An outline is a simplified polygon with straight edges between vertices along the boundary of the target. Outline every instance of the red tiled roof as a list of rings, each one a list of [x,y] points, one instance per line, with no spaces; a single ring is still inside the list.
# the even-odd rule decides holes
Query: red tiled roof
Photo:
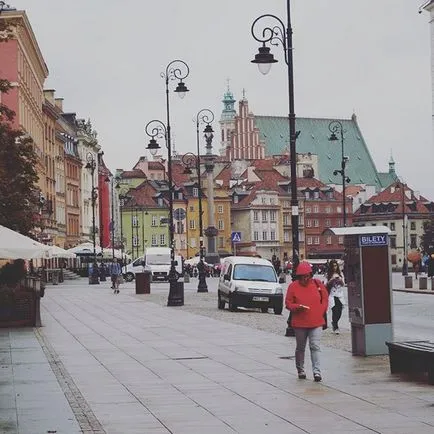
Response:
[[[151,170],[165,170],[165,166],[160,162],[154,161],[152,161],[148,163],[148,169]]]
[[[154,197],[157,193],[157,191],[149,182],[145,181],[134,189],[130,189],[129,194],[132,198],[132,201],[135,205],[147,207],[154,207],[157,205],[156,201]]]
[[[123,171],[121,175],[121,178],[141,178],[146,179],[146,175],[145,174],[142,170],[138,169],[134,169],[134,170],[127,171]]]

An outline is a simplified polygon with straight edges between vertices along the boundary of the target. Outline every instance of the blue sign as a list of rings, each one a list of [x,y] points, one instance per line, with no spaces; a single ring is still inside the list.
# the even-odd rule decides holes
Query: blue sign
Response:
[[[386,234],[373,234],[369,235],[360,235],[359,238],[359,244],[361,247],[366,246],[387,246],[388,244],[388,235]]]
[[[241,242],[241,232],[232,232],[231,235],[231,241],[234,242]]]

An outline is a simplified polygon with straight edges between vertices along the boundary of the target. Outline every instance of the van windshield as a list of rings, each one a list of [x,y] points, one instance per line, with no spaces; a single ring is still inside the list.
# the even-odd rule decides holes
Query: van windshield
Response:
[[[252,264],[238,264],[234,266],[233,279],[234,280],[259,281],[270,282],[277,282],[276,274],[274,268],[271,266]]]
[[[147,255],[146,258],[146,264],[149,265],[165,265],[170,264],[171,260],[170,258],[170,254],[160,254],[156,255]]]

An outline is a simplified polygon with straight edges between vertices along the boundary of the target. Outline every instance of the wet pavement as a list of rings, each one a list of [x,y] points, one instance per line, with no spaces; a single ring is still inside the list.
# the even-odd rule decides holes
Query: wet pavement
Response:
[[[293,338],[206,317],[173,307],[164,306],[148,301],[146,295],[135,295],[134,284],[124,285],[119,295],[112,295],[108,284],[88,285],[85,279],[48,288],[41,304],[43,328],[35,329],[0,329],[0,433],[40,434],[45,433],[108,433],[112,434],[159,433],[193,434],[200,433],[358,433],[434,433],[434,387],[428,385],[426,379],[390,375],[388,356],[354,357],[348,351],[322,346],[323,383],[314,383],[308,368],[308,380],[298,380],[293,361],[295,342]],[[195,282],[186,285],[186,291],[195,292]],[[209,297],[217,298],[215,292],[210,291]],[[166,288],[160,284],[158,292]]]

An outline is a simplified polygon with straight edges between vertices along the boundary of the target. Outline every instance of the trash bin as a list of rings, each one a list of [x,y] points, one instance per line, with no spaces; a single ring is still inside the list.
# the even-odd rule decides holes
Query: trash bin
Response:
[[[419,277],[419,289],[422,290],[426,290],[428,285],[427,284],[427,277]]]
[[[407,289],[409,289],[413,288],[413,281],[412,276],[405,276],[405,288]]]
[[[146,271],[136,273],[135,276],[135,284],[136,294],[150,294],[151,274],[153,274],[149,271],[144,270]]]
[[[52,284],[54,285],[58,285],[59,281],[59,272],[57,270],[53,270],[52,273]]]

